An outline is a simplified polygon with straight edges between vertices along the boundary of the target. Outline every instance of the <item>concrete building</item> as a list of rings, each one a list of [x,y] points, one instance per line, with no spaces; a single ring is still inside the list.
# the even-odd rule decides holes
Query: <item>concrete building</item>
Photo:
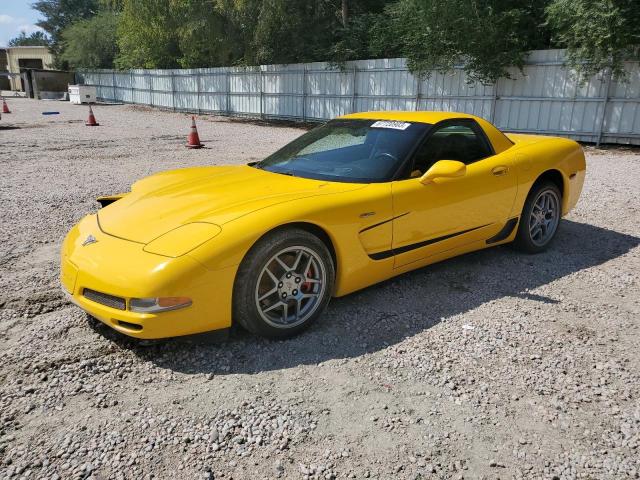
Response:
[[[51,69],[54,60],[52,55],[49,51],[48,47],[42,46],[19,46],[15,47],[8,47],[4,49],[4,54],[6,58],[6,70],[9,74],[10,89],[16,91],[20,91],[24,90],[20,76],[20,73],[26,69]],[[0,61],[0,65],[5,62]]]

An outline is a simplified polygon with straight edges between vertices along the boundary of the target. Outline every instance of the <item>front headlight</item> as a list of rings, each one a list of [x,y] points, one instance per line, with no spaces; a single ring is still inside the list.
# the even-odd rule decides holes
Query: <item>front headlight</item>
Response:
[[[187,307],[191,305],[192,303],[191,299],[187,297],[155,297],[153,298],[131,298],[129,305],[129,310],[138,313],[155,313]]]
[[[214,237],[221,232],[221,227],[215,224],[202,222],[193,222],[178,227],[168,232],[153,240],[142,249],[147,252],[174,258],[181,256],[193,250]]]

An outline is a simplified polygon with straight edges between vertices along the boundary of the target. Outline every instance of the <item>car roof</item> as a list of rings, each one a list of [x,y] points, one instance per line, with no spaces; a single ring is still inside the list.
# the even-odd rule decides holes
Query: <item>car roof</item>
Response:
[[[370,112],[360,112],[345,115],[337,118],[344,119],[390,120],[398,121],[434,124],[444,120],[465,118],[475,120],[484,131],[492,145],[496,154],[505,151],[513,145],[513,142],[497,128],[487,121],[481,118],[470,114],[458,112],[434,111],[372,111]]]
[[[476,116],[464,113],[455,112],[433,111],[371,111],[369,112],[361,112],[353,113],[338,117],[342,119],[359,119],[382,120],[391,120],[411,122],[415,122],[433,124],[444,120],[456,118],[468,118],[479,119]]]

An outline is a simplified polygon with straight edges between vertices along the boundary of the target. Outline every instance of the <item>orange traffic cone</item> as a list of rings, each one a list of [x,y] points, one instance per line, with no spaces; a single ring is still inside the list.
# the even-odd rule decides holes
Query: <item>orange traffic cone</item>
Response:
[[[200,141],[195,121],[195,117],[192,116],[192,123],[189,135],[188,136],[188,142],[186,147],[194,149],[201,148],[204,146]]]
[[[11,113],[5,99],[3,97],[2,100],[2,104],[3,102],[2,109],[2,113],[9,114]]]
[[[89,106],[89,116],[87,122],[84,124],[87,126],[99,126],[99,123],[97,123],[91,106]]]

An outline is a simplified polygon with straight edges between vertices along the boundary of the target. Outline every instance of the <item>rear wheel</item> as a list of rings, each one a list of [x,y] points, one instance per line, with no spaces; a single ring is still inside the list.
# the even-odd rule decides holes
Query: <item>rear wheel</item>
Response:
[[[233,305],[234,320],[238,321],[244,328],[255,334],[270,338],[285,338],[296,334],[309,327],[324,311],[330,299],[334,283],[335,271],[332,258],[325,244],[314,235],[304,230],[292,228],[275,232],[262,239],[252,248],[243,261],[238,272],[234,288]]]
[[[533,186],[525,203],[520,221],[515,243],[518,248],[529,253],[538,253],[547,249],[555,236],[561,219],[562,203],[562,198],[559,188],[552,182],[544,181]]]

